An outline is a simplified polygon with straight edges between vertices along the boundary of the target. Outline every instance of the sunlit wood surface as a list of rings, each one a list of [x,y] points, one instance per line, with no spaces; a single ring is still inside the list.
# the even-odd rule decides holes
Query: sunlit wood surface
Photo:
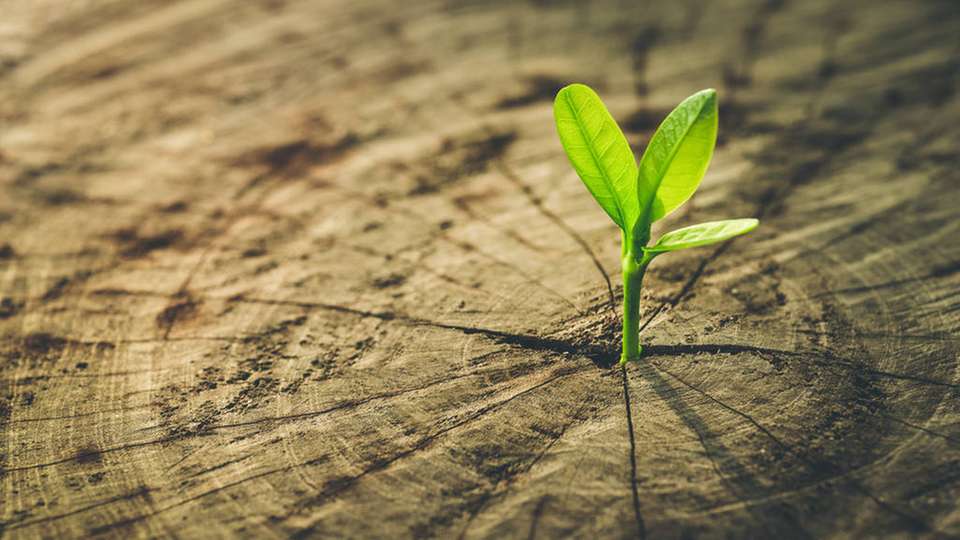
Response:
[[[960,375],[957,370],[960,317],[960,11],[956,2],[746,0],[656,2],[109,0],[0,0],[0,537],[592,538],[836,538],[960,536]],[[550,104],[557,87],[575,80],[595,86],[638,150],[673,104],[702,87],[719,89],[721,142],[698,195],[656,230],[729,217],[760,217],[761,228],[729,244],[663,256],[650,267],[643,299],[647,358],[622,370],[612,365],[618,345],[619,235],[571,170],[555,135]]]

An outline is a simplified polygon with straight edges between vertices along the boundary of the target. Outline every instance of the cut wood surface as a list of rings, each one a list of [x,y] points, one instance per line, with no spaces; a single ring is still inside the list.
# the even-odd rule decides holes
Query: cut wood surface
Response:
[[[960,537],[960,240],[960,11],[956,2],[793,1],[575,2],[200,0],[0,0],[0,533],[1,537],[596,538]],[[559,86],[576,80],[597,88],[635,149],[642,149],[659,120],[681,99],[704,87],[719,89],[721,140],[699,193],[653,232],[732,216],[761,218],[757,231],[726,244],[658,257],[647,274],[642,302],[644,359],[619,369],[619,233],[572,171],[555,134],[550,102]]]

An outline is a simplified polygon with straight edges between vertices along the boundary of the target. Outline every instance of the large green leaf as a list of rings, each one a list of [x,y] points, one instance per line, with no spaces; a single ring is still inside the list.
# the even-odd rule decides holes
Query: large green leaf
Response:
[[[561,143],[572,165],[590,192],[615,223],[629,233],[638,217],[637,181],[638,169],[634,156],[621,130],[593,89],[581,84],[572,84],[560,90],[554,102],[554,114]]]
[[[651,247],[644,249],[650,253],[659,253],[707,245],[724,241],[736,236],[744,234],[758,227],[759,221],[753,218],[745,218],[701,223],[672,231],[665,234]]]
[[[688,200],[696,190],[709,164],[715,145],[718,121],[716,90],[706,89],[692,95],[679,104],[659,126],[643,155],[639,166],[638,195],[642,218],[636,222],[635,237],[643,237],[650,224],[664,217]]]

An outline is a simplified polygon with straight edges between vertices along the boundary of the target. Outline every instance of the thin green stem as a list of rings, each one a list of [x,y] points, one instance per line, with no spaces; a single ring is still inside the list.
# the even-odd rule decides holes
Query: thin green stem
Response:
[[[624,364],[629,361],[639,359],[643,347],[639,344],[640,302],[642,282],[647,266],[652,258],[645,254],[638,261],[631,247],[627,247],[622,258],[622,273],[624,297],[623,304],[622,349],[620,363]]]

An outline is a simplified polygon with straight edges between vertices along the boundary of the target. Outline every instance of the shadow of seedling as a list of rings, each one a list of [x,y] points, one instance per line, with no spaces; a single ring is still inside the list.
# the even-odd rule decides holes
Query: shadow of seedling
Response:
[[[727,490],[752,518],[752,527],[759,525],[767,536],[774,538],[807,537],[797,517],[784,506],[753,503],[771,495],[771,488],[765,487],[751,471],[722,441],[723,434],[713,430],[705,419],[685,401],[682,395],[663,378],[659,368],[649,361],[635,362],[633,368],[643,381],[647,382],[658,397],[697,437],[707,457]],[[701,352],[706,348],[719,346],[702,345],[688,346],[647,346],[644,351],[651,355],[685,354],[694,350]],[[629,385],[625,385],[625,393],[629,396]],[[636,442],[632,440],[631,445],[636,449]]]

